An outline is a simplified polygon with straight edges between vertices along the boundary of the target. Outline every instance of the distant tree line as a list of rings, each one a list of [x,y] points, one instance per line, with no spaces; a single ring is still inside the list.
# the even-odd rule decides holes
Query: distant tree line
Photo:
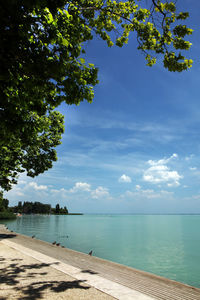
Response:
[[[50,204],[45,204],[38,202],[26,202],[26,200],[23,204],[21,203],[23,202],[19,201],[17,206],[11,207],[11,209],[13,212],[13,213],[32,214],[68,214],[68,210],[65,205],[65,207],[63,208],[58,204],[57,203],[55,208],[52,208]]]
[[[59,203],[58,205],[57,203],[55,208],[52,208],[52,213],[55,214],[68,214],[68,210],[65,205],[64,208],[60,207]]]

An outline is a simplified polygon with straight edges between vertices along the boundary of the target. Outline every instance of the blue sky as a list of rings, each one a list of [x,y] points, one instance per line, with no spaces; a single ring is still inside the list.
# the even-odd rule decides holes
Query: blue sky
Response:
[[[190,40],[193,44],[192,49],[187,55],[194,60],[194,65],[191,70],[181,73],[171,73],[163,69],[161,59],[156,66],[150,68],[145,65],[144,57],[136,48],[136,42],[133,37],[127,46],[120,48],[108,48],[103,41],[96,39],[86,44],[87,60],[99,67],[99,85],[95,87],[95,97],[92,104],[84,102],[77,106],[67,106],[63,104],[59,109],[65,116],[65,133],[62,140],[62,145],[57,148],[58,154],[58,160],[52,169],[34,179],[21,175],[18,184],[6,195],[12,206],[19,201],[39,201],[46,203],[66,205],[70,212],[103,213],[200,213],[200,92],[200,26],[199,13],[200,3],[194,0],[186,0],[178,2],[180,8],[190,12],[190,26],[195,30]]]

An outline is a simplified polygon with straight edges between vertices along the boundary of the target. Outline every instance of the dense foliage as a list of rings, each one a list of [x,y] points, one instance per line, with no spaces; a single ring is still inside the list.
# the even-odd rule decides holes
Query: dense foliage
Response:
[[[65,205],[64,208],[60,207],[59,203],[58,205],[57,203],[55,208],[52,208],[52,212],[51,210],[52,213],[57,215],[68,214],[68,210]]]
[[[17,121],[13,128],[9,126],[11,122],[9,114],[7,118],[1,117],[5,113],[7,109],[0,111],[1,128],[0,126],[0,136],[3,137],[0,141],[0,187],[6,190],[10,189],[12,184],[17,182],[17,175],[22,172],[27,171],[27,175],[33,177],[52,167],[52,162],[56,160],[56,150],[53,148],[60,144],[61,135],[63,132],[63,117],[59,112],[53,111],[48,113],[47,115],[41,116],[34,112],[26,112],[26,117],[19,113],[19,118],[16,116]]]
[[[13,219],[17,217],[13,214],[13,212],[9,209],[8,204],[9,206],[9,201],[3,197],[3,193],[1,191],[0,193],[0,220],[3,219]]]
[[[151,67],[156,61],[156,56],[160,55],[163,60],[164,67],[171,71],[183,71],[191,67],[192,61],[184,57],[181,51],[189,49],[191,44],[184,38],[193,32],[184,24],[184,20],[189,16],[187,12],[177,12],[175,2],[152,0],[147,1],[79,0],[8,0],[0,3],[0,38],[1,42],[0,53],[0,123],[0,187],[8,191],[13,183],[17,183],[17,177],[20,172],[27,171],[28,176],[35,176],[52,167],[52,162],[56,160],[56,152],[54,148],[60,144],[61,135],[63,131],[63,116],[53,110],[63,102],[70,104],[78,104],[84,100],[91,102],[94,96],[93,88],[98,82],[97,77],[98,69],[91,63],[86,63],[84,59],[84,44],[96,35],[105,41],[109,47],[116,45],[120,47],[127,43],[133,32],[138,42],[138,49],[145,53],[147,64]]]
[[[23,202],[19,201],[17,206],[12,207],[11,209],[14,213],[33,214],[68,214],[68,209],[67,211],[66,205],[63,209],[61,206],[61,209],[58,203],[55,208],[52,208],[50,204],[45,204],[38,202],[30,202],[26,201],[22,203]]]

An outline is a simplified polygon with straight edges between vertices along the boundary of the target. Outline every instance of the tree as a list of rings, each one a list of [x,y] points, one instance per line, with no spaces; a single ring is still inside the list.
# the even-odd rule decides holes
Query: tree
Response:
[[[56,160],[56,150],[53,148],[60,144],[61,135],[64,131],[63,124],[63,116],[58,112],[52,111],[41,117],[36,113],[31,112],[26,114],[26,117],[21,115],[18,119],[18,124],[14,127],[12,132],[8,130],[6,135],[6,128],[1,127],[0,132],[2,138],[3,135],[5,145],[1,140],[0,145],[1,152],[0,159],[0,185],[3,189],[8,190],[10,189],[12,184],[17,182],[17,175],[22,172],[27,171],[27,175],[33,177],[52,167],[52,162]],[[6,119],[3,125],[7,123]]]
[[[50,214],[51,212],[51,205],[49,204],[45,204],[38,202],[24,202],[22,206],[22,202],[20,201],[17,206],[11,207],[12,211],[15,213],[36,214]]]
[[[58,204],[56,204],[55,211],[56,214],[59,214],[60,212],[60,205]]]
[[[127,43],[131,33],[135,33],[138,43],[138,49],[145,53],[147,65],[152,66],[156,61],[156,55],[162,55],[164,67],[171,71],[181,71],[186,70],[192,66],[192,60],[185,58],[180,51],[189,49],[191,44],[185,40],[185,36],[190,35],[193,31],[181,23],[190,15],[186,12],[176,13],[176,6],[174,2],[154,0],[149,0],[149,8],[146,1],[80,0],[11,0],[6,2],[2,1],[0,5],[0,38],[1,42],[0,53],[1,68],[0,73],[0,118],[1,122],[0,133],[0,187],[8,191],[13,183],[17,183],[17,177],[20,172],[27,171],[28,176],[35,176],[52,167],[52,161],[56,160],[55,147],[60,144],[61,135],[63,131],[63,116],[54,110],[63,102],[70,104],[78,104],[84,100],[92,102],[94,95],[93,88],[98,82],[97,76],[98,70],[92,63],[87,64],[84,59],[84,44],[96,35],[105,40],[109,47],[115,44],[120,47]]]
[[[23,213],[28,214],[32,214],[33,212],[32,202],[24,202],[23,205]]]
[[[8,208],[9,201],[7,199],[3,198],[3,194],[4,193],[0,192],[0,212],[6,211]]]
[[[64,214],[68,214],[68,210],[66,206],[64,206],[63,212]]]
[[[7,199],[3,198],[3,192],[0,192],[0,220],[3,219],[12,219],[16,218],[16,217],[9,208],[8,206],[9,202]]]
[[[22,201],[20,201],[18,202],[18,206],[17,209],[18,207],[18,212],[21,213],[22,213]]]

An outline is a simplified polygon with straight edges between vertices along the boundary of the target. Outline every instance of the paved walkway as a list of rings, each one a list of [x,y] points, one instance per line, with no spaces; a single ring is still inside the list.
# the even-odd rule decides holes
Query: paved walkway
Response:
[[[29,256],[6,245],[2,242],[0,242],[0,299],[3,300],[10,299],[8,300],[19,299],[46,299],[50,300],[65,299],[87,299],[110,300],[114,299],[113,297],[101,292],[85,283],[85,280],[78,280],[60,271],[55,269],[51,263],[43,263]]]
[[[50,299],[123,299],[148,300],[152,299],[175,300],[200,300],[200,289],[195,288],[163,278],[127,267],[71,250],[51,245],[51,244],[24,236],[11,233],[7,230],[0,228],[0,264],[2,271],[0,277],[1,286],[0,295],[0,299],[46,299],[50,297]]]

